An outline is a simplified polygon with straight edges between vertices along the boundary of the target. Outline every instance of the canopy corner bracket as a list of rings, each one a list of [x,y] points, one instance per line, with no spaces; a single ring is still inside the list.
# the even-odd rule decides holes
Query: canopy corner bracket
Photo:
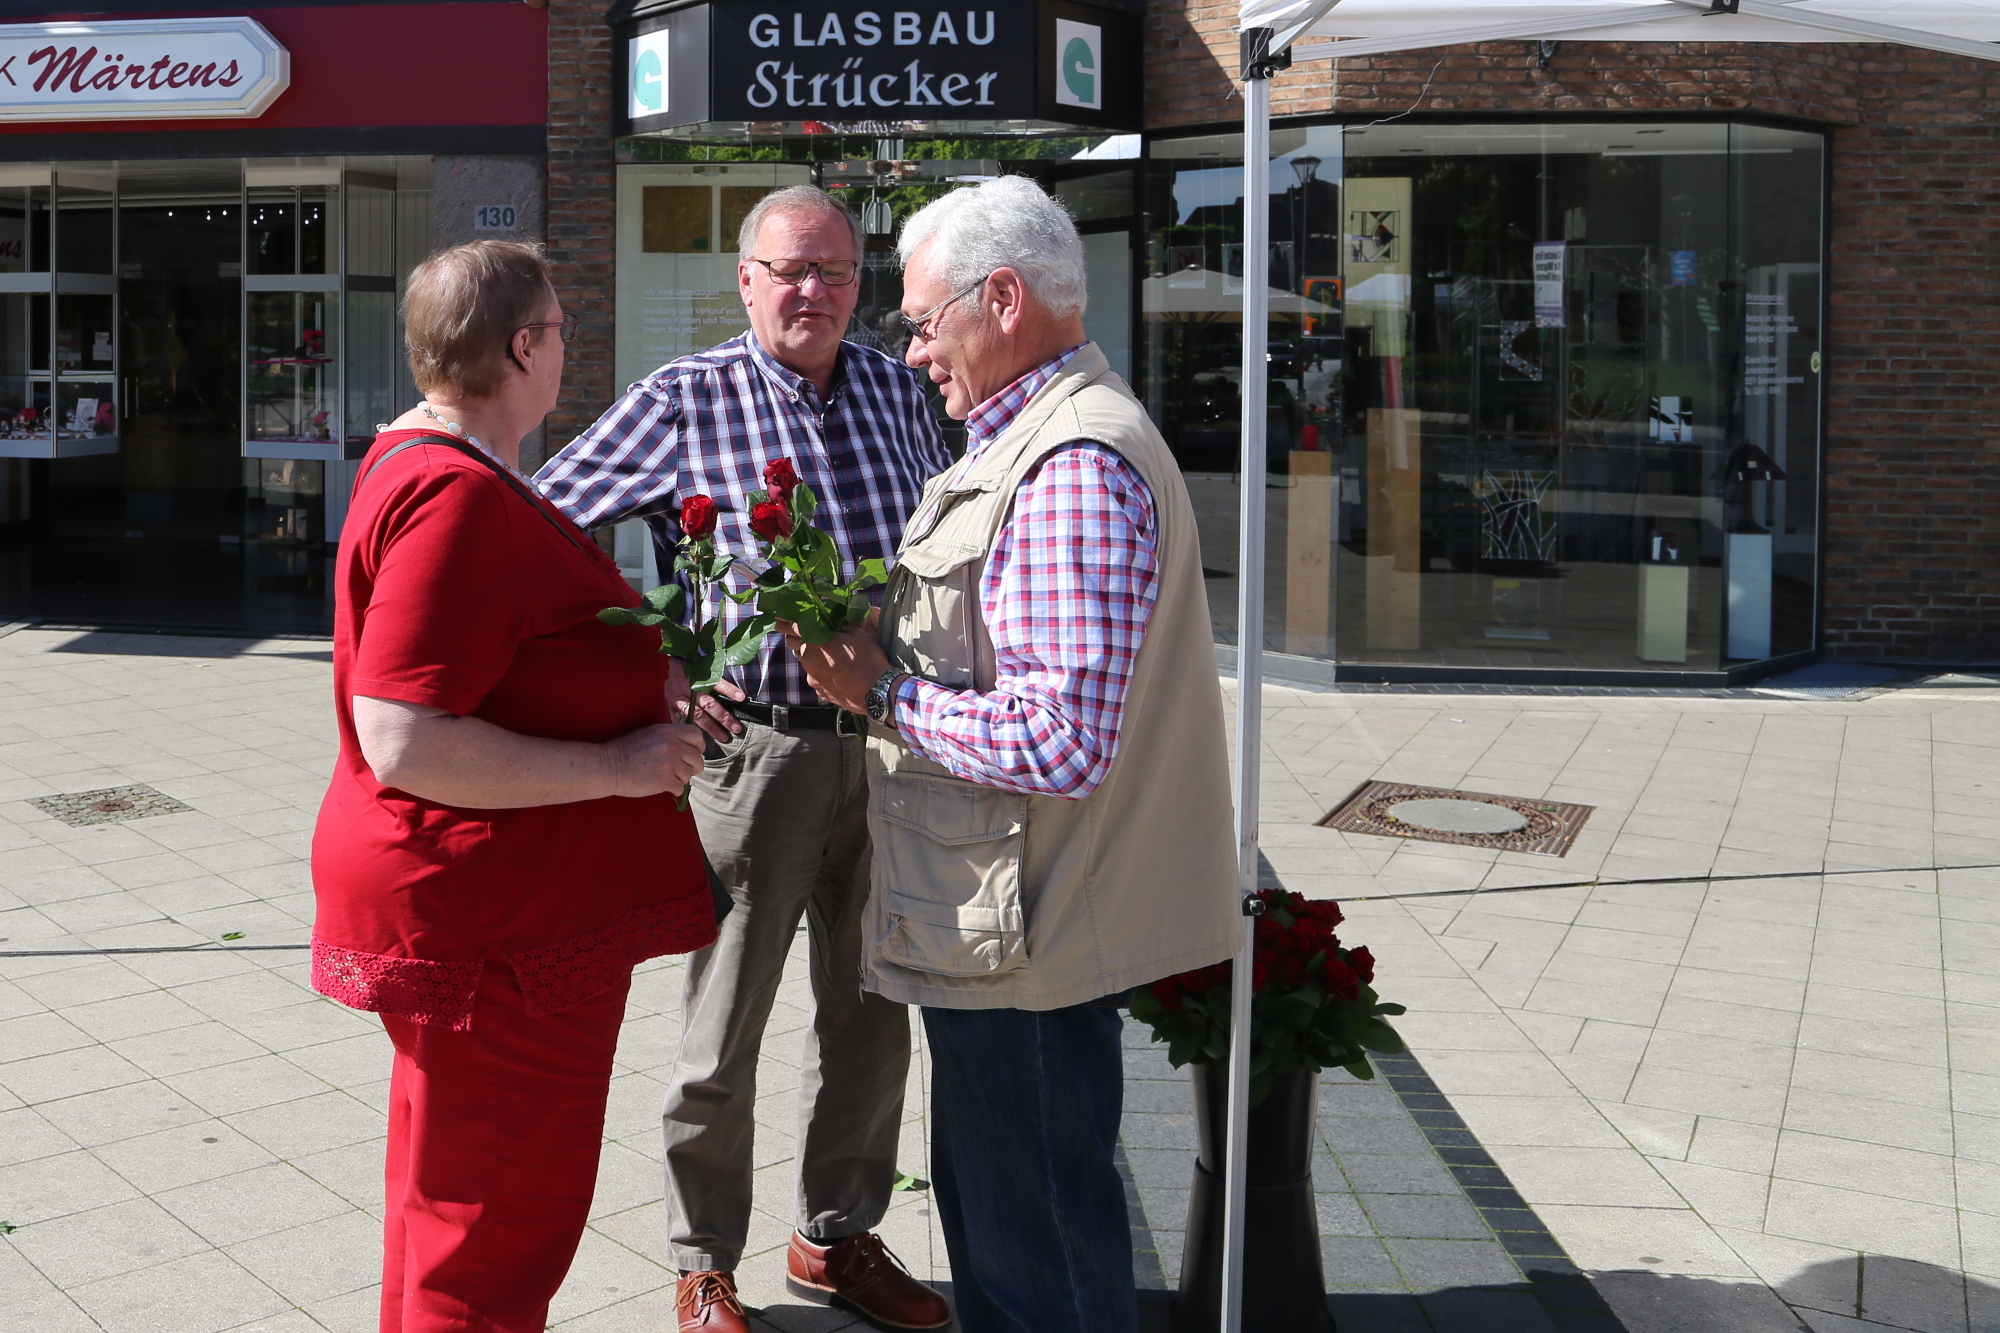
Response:
[[[1240,79],[1245,82],[1270,80],[1274,74],[1292,66],[1292,56],[1289,45],[1275,51],[1270,48],[1274,30],[1268,27],[1253,27],[1240,32]]]

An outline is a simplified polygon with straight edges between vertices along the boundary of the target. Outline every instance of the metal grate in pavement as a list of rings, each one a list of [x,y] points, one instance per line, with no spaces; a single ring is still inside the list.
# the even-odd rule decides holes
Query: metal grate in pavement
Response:
[[[77,827],[125,821],[152,816],[193,811],[191,807],[143,783],[126,786],[32,798],[27,803],[66,824]]]
[[[1319,822],[1320,826],[1342,831],[1556,856],[1566,855],[1594,806],[1370,780]],[[1414,817],[1397,817],[1397,808],[1407,802],[1425,802],[1423,822]],[[1482,805],[1495,819],[1488,824],[1464,814],[1477,816]],[[1483,828],[1505,828],[1509,823],[1518,825],[1507,831],[1477,831]]]

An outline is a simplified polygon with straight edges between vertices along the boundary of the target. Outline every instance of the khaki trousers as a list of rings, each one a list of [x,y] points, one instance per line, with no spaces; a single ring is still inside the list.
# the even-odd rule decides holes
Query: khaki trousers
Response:
[[[683,1033],[663,1113],[670,1251],[679,1270],[734,1270],[743,1255],[751,1215],[757,1072],[761,1041],[788,954],[802,918],[808,930],[813,1013],[805,1032],[798,1093],[796,1227],[819,1243],[874,1229],[890,1202],[910,1047],[908,1010],[860,989],[860,921],[870,882],[864,740],[820,730],[782,732],[748,721],[744,734],[725,744],[711,742],[706,772],[694,782],[691,804],[711,864],[734,902],[715,943],[691,956],[683,1007]]]

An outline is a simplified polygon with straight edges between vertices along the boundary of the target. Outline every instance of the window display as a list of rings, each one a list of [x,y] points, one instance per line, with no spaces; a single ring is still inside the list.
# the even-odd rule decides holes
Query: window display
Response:
[[[1712,672],[1813,648],[1817,554],[1822,136],[1755,125],[1569,123],[1275,128],[1267,458],[1272,494],[1266,650],[1356,665],[1365,679],[1436,668]],[[1203,524],[1218,638],[1233,640],[1240,278],[1240,139],[1219,136],[1153,143],[1153,213],[1162,218],[1142,292],[1146,353],[1141,392],[1190,476]]]
[[[0,458],[71,458],[116,452],[119,433],[116,283],[111,274],[115,256],[115,182],[98,171],[66,167],[0,169]]]

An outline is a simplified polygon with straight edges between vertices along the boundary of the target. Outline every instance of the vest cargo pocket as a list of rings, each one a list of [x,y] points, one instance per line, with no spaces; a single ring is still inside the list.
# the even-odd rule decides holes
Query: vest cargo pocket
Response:
[[[1027,797],[947,777],[898,770],[885,775],[875,798],[879,817],[923,836],[878,838],[874,855],[888,859],[883,902],[886,924],[874,947],[881,959],[912,970],[947,976],[991,976],[1028,966],[1020,888],[1020,861],[1025,839]]]

